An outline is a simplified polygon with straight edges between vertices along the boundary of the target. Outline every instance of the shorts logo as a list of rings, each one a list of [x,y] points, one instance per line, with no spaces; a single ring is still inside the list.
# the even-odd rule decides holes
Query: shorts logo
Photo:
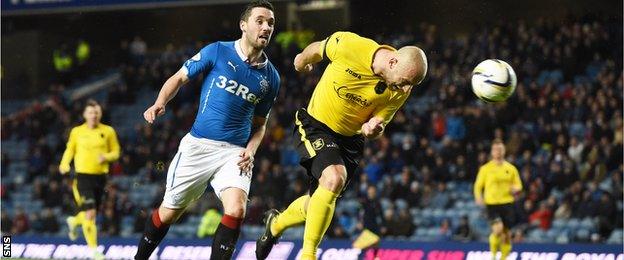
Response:
[[[323,139],[319,138],[320,139],[316,139],[312,144],[313,149],[315,150],[319,150],[324,146],[324,142]]]
[[[245,171],[241,170],[239,174],[239,176],[244,176],[250,179],[252,178],[252,172],[250,171]]]
[[[173,202],[176,203],[180,202],[181,200],[181,195],[179,194],[174,194],[172,200],[173,198]]]

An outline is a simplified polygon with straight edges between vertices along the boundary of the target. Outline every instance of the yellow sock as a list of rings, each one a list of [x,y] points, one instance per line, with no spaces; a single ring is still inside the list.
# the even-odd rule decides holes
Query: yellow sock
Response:
[[[491,233],[489,237],[489,243],[492,259],[495,259],[499,247],[500,241],[499,237],[493,233]]]
[[[500,247],[501,253],[501,260],[502,260],[506,259],[509,254],[510,254],[512,250],[512,246],[511,241],[503,241],[503,242]]]
[[[285,211],[281,213],[278,217],[274,219],[273,223],[271,225],[271,232],[274,237],[280,234],[286,229],[293,226],[301,224],[305,222],[306,216],[305,203],[310,197],[309,195],[305,195],[298,198],[291,203]]]
[[[323,236],[331,222],[334,212],[336,200],[339,194],[334,193],[331,191],[320,186],[318,187],[311,197],[309,202],[304,233],[304,238],[301,259],[312,259],[316,260],[316,254],[317,248]]]
[[[83,232],[85,239],[87,243],[88,247],[93,249],[97,248],[97,229],[95,219],[91,220],[84,219],[82,224]]]

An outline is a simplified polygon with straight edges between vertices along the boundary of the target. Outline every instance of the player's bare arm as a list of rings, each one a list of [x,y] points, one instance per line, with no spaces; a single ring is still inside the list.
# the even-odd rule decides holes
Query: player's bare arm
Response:
[[[242,171],[249,172],[253,167],[254,156],[261,142],[266,131],[266,125],[267,119],[263,117],[258,116],[254,116],[252,124],[252,132],[251,137],[247,145],[245,150],[240,153],[241,158],[238,165]]]
[[[367,138],[370,139],[376,139],[382,136],[383,132],[385,128],[382,118],[376,116],[371,118],[368,122],[364,123],[361,128],[362,135]]]
[[[186,74],[183,70],[179,70],[166,81],[160,91],[157,99],[153,105],[144,112],[144,118],[148,123],[152,124],[157,117],[163,115],[165,112],[165,107],[168,102],[176,95],[179,88],[188,82],[189,80]]]
[[[321,61],[323,57],[319,54],[319,50],[321,46],[321,42],[317,41],[310,44],[300,53],[295,56],[294,62],[295,70],[299,72],[310,72],[313,68],[313,64],[317,63]]]

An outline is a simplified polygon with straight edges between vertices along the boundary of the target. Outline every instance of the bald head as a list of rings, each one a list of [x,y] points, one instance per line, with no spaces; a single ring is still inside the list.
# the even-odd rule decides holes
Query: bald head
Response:
[[[409,80],[411,84],[416,85],[420,84],[425,77],[428,69],[427,60],[426,56],[423,50],[415,46],[406,46],[399,49],[396,54],[397,62],[397,68],[400,74],[402,74]]]

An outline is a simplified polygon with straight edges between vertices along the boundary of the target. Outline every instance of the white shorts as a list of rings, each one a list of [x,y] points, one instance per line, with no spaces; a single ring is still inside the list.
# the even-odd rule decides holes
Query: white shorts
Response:
[[[220,193],[227,188],[233,187],[243,189],[248,195],[251,181],[251,173],[242,172],[237,164],[240,159],[239,154],[245,148],[225,142],[193,137],[192,135],[188,134],[181,140],[178,151],[170,163],[167,175],[166,189],[163,201],[163,207],[174,209],[186,208],[189,204],[202,196],[207,187],[207,183],[210,182],[217,196],[221,198]]]

